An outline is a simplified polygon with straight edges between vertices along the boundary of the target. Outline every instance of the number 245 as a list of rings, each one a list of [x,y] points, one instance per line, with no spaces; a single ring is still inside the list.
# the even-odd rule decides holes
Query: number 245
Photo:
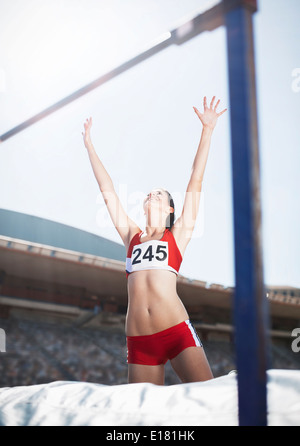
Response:
[[[150,261],[152,261],[155,256],[155,259],[161,261],[165,260],[167,256],[167,252],[166,251],[167,247],[163,245],[157,245],[156,249],[155,254],[153,254],[152,245],[150,245],[147,249],[142,257],[142,259],[146,259]],[[133,258],[132,264],[142,263],[140,258],[142,253],[142,249],[140,248],[136,248],[132,253],[137,255]]]

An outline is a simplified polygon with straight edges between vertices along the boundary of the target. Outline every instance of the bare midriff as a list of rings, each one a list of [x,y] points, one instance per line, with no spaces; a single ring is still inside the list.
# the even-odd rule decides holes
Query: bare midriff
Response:
[[[178,324],[188,319],[188,314],[177,293],[176,288],[176,274],[167,270],[154,269],[152,270],[136,271],[128,275],[128,307],[126,321],[126,332],[127,336],[140,336],[153,334]]]

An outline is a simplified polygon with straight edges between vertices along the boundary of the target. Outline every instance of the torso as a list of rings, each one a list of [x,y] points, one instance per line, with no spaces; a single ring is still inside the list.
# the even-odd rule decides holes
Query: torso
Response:
[[[171,271],[160,269],[152,269],[148,270],[136,271],[129,274],[128,279],[128,307],[126,321],[126,332],[127,336],[134,336],[149,335],[158,332],[175,325],[189,318],[188,314],[177,293],[176,288],[176,283],[177,275]],[[142,236],[141,240],[142,244],[150,239]]]

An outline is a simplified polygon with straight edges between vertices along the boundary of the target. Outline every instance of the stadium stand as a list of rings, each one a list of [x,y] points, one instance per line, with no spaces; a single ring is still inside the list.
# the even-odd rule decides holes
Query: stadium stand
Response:
[[[60,380],[66,380],[88,382],[109,385],[127,384],[126,343],[124,332],[122,328],[123,320],[118,324],[103,325],[99,328],[86,327],[79,327],[72,323],[59,320],[50,322],[43,321],[27,316],[23,312],[23,317],[4,319],[0,319],[0,326],[5,330],[7,337],[6,353],[1,354],[0,371],[0,387],[7,387],[40,384]],[[204,341],[204,346],[215,377],[223,376],[235,368],[235,357],[233,344],[224,339]],[[272,343],[272,367],[278,369],[300,369],[300,356],[291,350],[291,339],[283,341],[282,339]],[[179,384],[178,379],[169,364],[166,369],[165,385]]]

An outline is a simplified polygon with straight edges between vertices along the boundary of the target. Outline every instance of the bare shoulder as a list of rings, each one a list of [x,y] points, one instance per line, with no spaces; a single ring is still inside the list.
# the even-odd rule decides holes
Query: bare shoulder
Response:
[[[184,227],[177,220],[171,229],[171,233],[172,233],[178,247],[180,251],[182,256],[183,256],[187,246],[191,239],[192,235],[193,229]]]
[[[123,240],[123,242],[125,246],[126,251],[128,250],[130,243],[135,234],[140,233],[141,231],[140,227],[134,223],[133,223],[131,224],[130,224],[127,235],[126,236]]]

